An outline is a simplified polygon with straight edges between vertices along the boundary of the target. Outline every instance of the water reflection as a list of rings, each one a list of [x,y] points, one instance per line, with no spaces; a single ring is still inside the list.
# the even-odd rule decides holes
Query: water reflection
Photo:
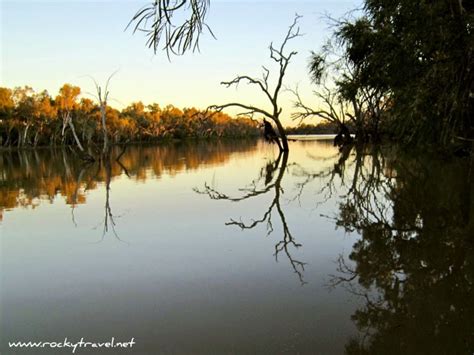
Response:
[[[42,202],[52,203],[55,197],[60,196],[64,198],[65,202],[73,208],[79,204],[86,204],[87,191],[96,189],[99,184],[105,184],[107,192],[106,201],[110,199],[110,182],[124,174],[132,180],[145,182],[147,178],[160,178],[163,174],[174,176],[180,172],[196,170],[201,166],[214,166],[223,164],[228,161],[233,155],[253,151],[257,146],[257,140],[248,141],[216,141],[211,144],[204,142],[183,142],[146,147],[140,146],[130,146],[125,150],[119,147],[115,147],[107,158],[91,164],[85,164],[66,148],[62,149],[53,149],[9,151],[0,151],[0,222],[3,218],[4,211],[18,207],[36,207]],[[109,202],[106,202],[106,210],[110,210]]]
[[[233,202],[237,202],[251,199],[265,195],[272,195],[269,205],[259,218],[254,219],[250,222],[239,221],[232,219],[225,225],[232,225],[240,227],[243,230],[252,229],[262,224],[266,224],[267,236],[271,235],[274,231],[274,219],[273,221],[274,210],[276,210],[276,214],[282,229],[281,236],[282,239],[275,245],[275,257],[278,262],[279,253],[284,253],[289,261],[292,268],[300,280],[301,284],[305,284],[303,276],[305,262],[300,261],[291,256],[291,248],[298,249],[302,245],[297,243],[290,230],[281,202],[282,193],[283,193],[282,181],[288,166],[289,153],[280,151],[278,157],[274,160],[268,160],[261,170],[258,178],[253,181],[248,186],[238,189],[244,194],[238,197],[232,197],[222,193],[205,183],[204,189],[195,189],[195,191],[201,194],[207,194],[212,200],[225,200]]]
[[[474,264],[474,202],[473,161],[469,159],[448,159],[426,154],[402,152],[393,147],[345,147],[341,152],[322,142],[292,142],[291,153],[272,157],[273,150],[254,141],[240,142],[189,143],[147,147],[117,148],[108,158],[85,165],[66,149],[0,152],[0,211],[5,211],[2,244],[1,326],[2,344],[8,339],[42,340],[65,336],[86,337],[137,336],[142,353],[156,353],[156,349],[171,353],[280,353],[283,348],[292,353],[357,354],[471,354],[474,348],[473,300]],[[99,231],[91,233],[87,221],[99,222]],[[276,265],[270,253],[271,249],[284,262]],[[103,238],[109,232],[128,244],[117,243],[114,238]],[[42,204],[55,208],[30,210]],[[259,227],[271,238],[261,238]],[[200,195],[191,190],[197,186]]]
[[[333,172],[341,175],[346,183],[346,192],[339,200],[339,211],[335,217],[335,224],[348,232],[357,232],[361,237],[354,245],[347,259],[341,255],[338,259],[339,273],[332,276],[331,285],[335,287],[344,286],[350,293],[365,298],[365,306],[357,310],[352,317],[361,334],[346,345],[346,354],[470,354],[474,348],[474,308],[472,301],[474,294],[474,181],[472,175],[473,161],[468,159],[444,159],[433,156],[407,154],[396,150],[358,147],[353,154],[350,163],[354,165],[350,173],[344,169],[348,159],[344,158],[334,165]]]
[[[119,237],[115,228],[116,224],[112,210],[110,202],[110,196],[112,172],[112,153],[109,151],[107,154],[102,156],[98,166],[103,165],[103,169],[105,172],[105,206],[103,229],[102,238],[103,240],[110,227],[112,230],[114,235],[117,239],[121,241],[120,237]],[[115,160],[122,169],[127,176],[130,177],[128,171],[121,162],[120,159],[123,155],[126,148],[123,148]]]

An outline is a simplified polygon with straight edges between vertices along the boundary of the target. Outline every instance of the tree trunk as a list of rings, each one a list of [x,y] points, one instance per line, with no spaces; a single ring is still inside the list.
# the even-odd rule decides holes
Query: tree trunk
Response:
[[[79,148],[83,153],[84,151],[84,149],[77,135],[73,124],[71,119],[69,117],[69,121],[68,123],[70,127],[76,142]]]
[[[33,142],[33,146],[36,147],[39,139],[39,130],[37,130],[35,134]]]
[[[65,130],[67,124],[70,128],[77,145],[81,151],[82,152],[84,152],[84,149],[77,134],[69,111],[63,117],[63,126],[62,130],[63,140],[64,142]]]
[[[11,127],[8,129],[7,138],[5,142],[4,146],[7,146],[5,147],[9,146],[11,138],[11,132],[13,128]]]
[[[103,151],[104,155],[107,151],[108,147],[108,138],[106,124],[106,104],[102,102],[100,108],[102,121],[103,139],[104,139],[103,144]]]
[[[282,142],[281,146],[279,145],[280,150],[286,152],[290,151],[289,150],[288,142],[284,128],[281,123],[278,117],[275,117],[274,120],[277,126],[278,132],[280,136]]]
[[[18,140],[17,145],[18,143],[18,147],[19,149],[22,145],[22,137],[23,137],[20,127],[18,130]]]
[[[29,142],[27,140],[28,136],[27,136],[30,125],[31,124],[27,124],[24,131],[23,142],[24,146],[25,145]]]

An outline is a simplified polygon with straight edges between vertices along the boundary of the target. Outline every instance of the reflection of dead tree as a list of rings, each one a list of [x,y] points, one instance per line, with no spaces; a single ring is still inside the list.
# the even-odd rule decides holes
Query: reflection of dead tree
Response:
[[[272,108],[271,112],[255,106],[243,104],[235,102],[221,105],[213,105],[208,108],[217,111],[221,111],[226,108],[231,107],[237,107],[246,111],[242,115],[249,115],[260,114],[270,119],[276,124],[281,141],[275,138],[275,142],[278,144],[280,151],[289,151],[288,142],[284,128],[280,120],[280,116],[282,109],[279,105],[278,100],[279,94],[283,84],[283,79],[291,58],[298,53],[293,51],[285,55],[285,47],[288,41],[301,35],[297,26],[298,19],[302,16],[296,15],[292,24],[289,28],[285,38],[280,47],[275,48],[271,42],[270,47],[270,58],[276,62],[279,67],[278,78],[275,87],[271,89],[269,83],[270,70],[263,66],[263,73],[262,78],[256,78],[245,75],[239,76],[230,81],[226,81],[221,83],[227,87],[236,86],[242,82],[255,85],[262,91],[270,103]]]
[[[108,151],[108,153],[104,155],[101,155],[101,159],[97,163],[97,169],[94,175],[93,180],[99,180],[99,177],[102,171],[105,173],[105,194],[104,217],[103,221],[93,228],[96,229],[101,225],[103,225],[102,237],[98,242],[102,242],[107,232],[111,229],[115,237],[120,241],[124,242],[118,235],[115,227],[116,225],[115,218],[117,217],[113,214],[110,201],[111,189],[112,172],[112,168],[111,151]],[[127,171],[125,167],[121,164],[119,160],[116,161],[126,174],[128,176],[129,176]],[[83,168],[78,179],[78,189],[80,179],[84,170]]]
[[[113,233],[116,238],[120,241],[122,241],[118,235],[115,228],[116,225],[112,211],[110,203],[110,195],[111,173],[112,175],[111,167],[110,154],[104,157],[103,162],[105,171],[106,179],[105,177],[106,197],[105,204],[104,225],[102,239],[102,241],[109,229],[109,223]]]
[[[106,236],[105,235],[108,230],[108,224],[109,220],[110,220],[113,233],[118,239],[118,236],[115,229],[115,223],[110,204],[110,193],[111,171],[111,167],[110,160],[108,159],[104,159],[104,164],[106,175],[106,181],[105,179],[106,187],[106,193],[105,212],[104,223],[103,236]]]
[[[288,158],[288,152],[281,152],[274,163],[268,163],[262,170],[261,177],[257,181],[253,181],[250,186],[240,190],[245,192],[244,196],[236,197],[231,197],[216,190],[205,184],[205,189],[202,191],[195,189],[196,192],[208,195],[211,199],[220,200],[225,200],[235,202],[242,201],[274,191],[274,197],[269,206],[261,218],[255,219],[248,223],[232,219],[225,225],[233,225],[237,226],[243,230],[248,229],[252,229],[261,224],[266,224],[267,236],[274,232],[272,217],[274,210],[276,210],[282,225],[283,233],[283,239],[275,245],[275,257],[277,260],[279,253],[284,252],[288,259],[294,271],[302,284],[306,283],[303,278],[304,267],[305,263],[295,259],[291,255],[289,247],[299,248],[301,244],[296,243],[287,223],[283,210],[281,206],[280,199],[283,189],[280,184],[287,168]],[[257,186],[260,179],[264,178],[265,186],[259,189]],[[278,174],[274,177],[276,171]]]

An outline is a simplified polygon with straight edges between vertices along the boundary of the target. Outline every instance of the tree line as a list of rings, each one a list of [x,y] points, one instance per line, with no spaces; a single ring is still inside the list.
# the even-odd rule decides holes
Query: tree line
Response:
[[[65,83],[54,98],[46,90],[37,93],[30,87],[0,88],[0,147],[32,147],[48,145],[77,145],[82,151],[84,146],[103,142],[106,136],[111,143],[121,143],[135,141],[150,142],[163,139],[229,137],[255,136],[259,134],[258,123],[250,118],[242,117],[234,118],[222,112],[212,112],[189,108],[180,109],[171,105],[161,107],[155,103],[148,105],[138,102],[133,103],[121,110],[116,109],[103,102],[96,102],[90,98],[81,97],[81,88]],[[102,124],[102,118],[106,119],[106,125]],[[103,131],[105,126],[106,135]]]

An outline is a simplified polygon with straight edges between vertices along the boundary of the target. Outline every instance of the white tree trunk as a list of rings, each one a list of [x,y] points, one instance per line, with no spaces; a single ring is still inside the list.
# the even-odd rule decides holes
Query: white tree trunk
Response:
[[[66,115],[64,120],[63,121],[63,128],[62,133],[64,137],[65,126],[66,122],[68,124],[72,132],[77,145],[82,152],[84,152],[84,149],[80,141],[78,136],[77,136],[75,128],[73,124],[72,119],[69,112]]]
[[[101,106],[100,106],[102,122],[103,138],[104,139],[103,144],[103,153],[106,153],[108,148],[108,137],[106,123],[106,104],[105,102],[101,102]]]

